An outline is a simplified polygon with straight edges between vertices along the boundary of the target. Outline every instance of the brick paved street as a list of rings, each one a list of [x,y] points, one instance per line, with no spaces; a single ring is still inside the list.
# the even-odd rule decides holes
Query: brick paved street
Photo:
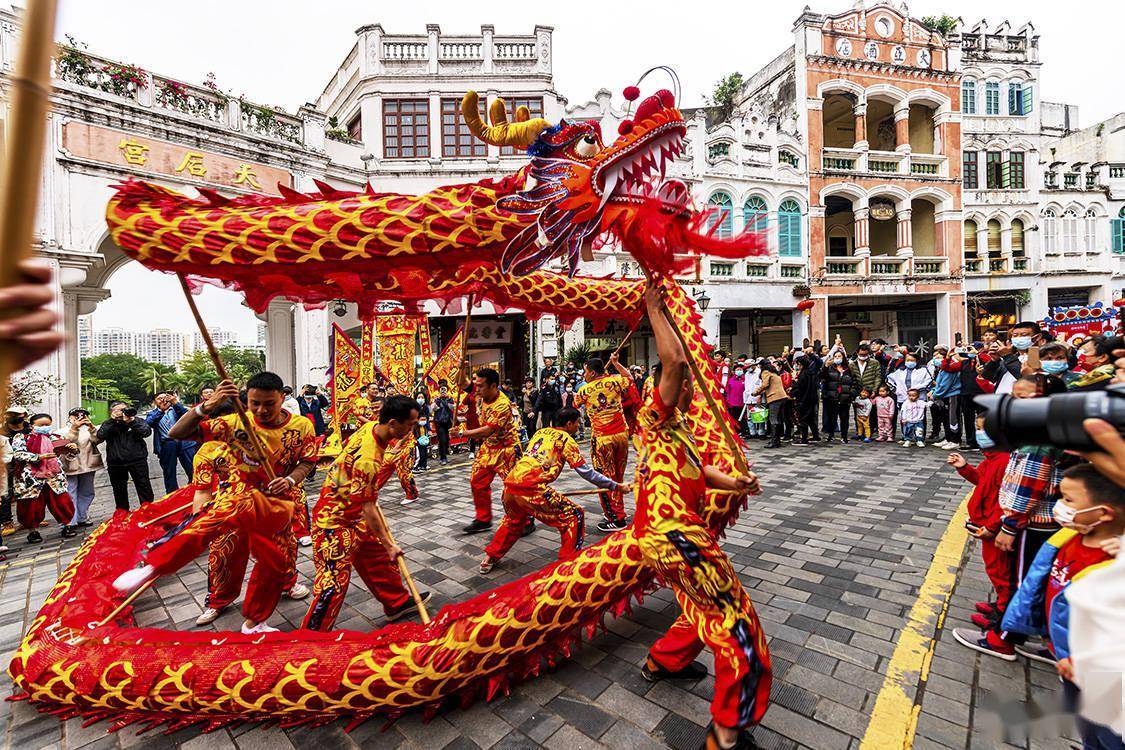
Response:
[[[872,444],[766,450],[753,446],[765,489],[723,543],[752,596],[770,639],[775,668],[774,702],[754,737],[763,748],[807,747],[826,750],[857,748],[866,731],[899,635],[967,485],[944,465],[944,451]],[[371,720],[348,735],[340,723],[315,729],[242,728],[205,735],[189,730],[170,736],[107,735],[105,723],[83,728],[79,719],[63,724],[20,703],[0,704],[4,749],[185,747],[190,750],[313,747],[556,749],[698,747],[707,724],[711,677],[694,684],[646,683],[637,673],[647,649],[678,612],[668,591],[659,591],[629,616],[608,620],[610,631],[589,642],[558,670],[515,688],[511,696],[464,711],[450,710],[427,724],[411,714],[384,731],[383,721]],[[925,625],[938,642],[930,671],[912,673],[906,696],[921,708],[914,748],[1067,748],[1054,719],[1045,719],[1003,744],[993,717],[998,708],[1028,712],[1028,699],[1048,714],[1058,684],[1052,667],[978,657],[952,641],[951,628],[967,625],[973,602],[986,598],[987,583],[975,548],[960,542],[960,561],[949,609],[940,629],[934,616]],[[471,516],[466,466],[453,464],[418,478],[424,501],[402,508],[397,487],[384,494],[387,514],[420,582],[435,592],[434,609],[526,574],[555,558],[558,536],[545,528],[522,541],[493,573],[484,578],[475,571],[487,535],[465,538],[455,532]],[[30,550],[20,534],[9,538],[15,554],[0,569],[0,648],[8,661],[28,623],[81,540],[59,543],[55,529],[47,529],[47,542]],[[144,626],[193,628],[205,591],[206,570],[196,564],[143,597],[137,616]],[[361,585],[354,585],[338,625],[368,630],[383,625],[381,609]],[[284,601],[271,623],[290,627],[302,617],[306,603]],[[232,608],[213,625],[218,630],[237,628],[241,615]],[[104,517],[113,506],[104,487],[94,508]],[[596,499],[587,495],[588,521],[597,522]],[[302,550],[301,571],[312,573],[308,550]],[[564,474],[563,487],[577,487],[581,480]]]

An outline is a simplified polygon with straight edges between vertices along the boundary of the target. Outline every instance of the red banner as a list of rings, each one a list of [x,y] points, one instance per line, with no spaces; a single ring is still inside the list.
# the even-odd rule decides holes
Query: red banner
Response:
[[[360,359],[360,376],[364,385],[375,381],[375,344],[374,325],[373,321],[363,321],[361,325],[361,340],[359,349]]]
[[[415,316],[403,314],[378,315],[374,322],[375,335],[380,368],[399,394],[412,395],[414,384],[417,323]]]
[[[362,365],[360,349],[340,327],[334,323],[332,345],[332,376],[330,380],[330,399],[336,424],[346,423],[351,403],[365,382],[362,376]]]
[[[425,380],[432,398],[437,396],[439,384],[444,381],[450,389],[450,394],[456,402],[459,390],[458,375],[459,366],[464,356],[464,328],[462,325],[446,345],[432,366],[427,372]]]
[[[419,339],[419,349],[422,361],[422,372],[428,372],[433,365],[433,355],[429,324],[427,315],[423,314],[417,317],[417,327]]]

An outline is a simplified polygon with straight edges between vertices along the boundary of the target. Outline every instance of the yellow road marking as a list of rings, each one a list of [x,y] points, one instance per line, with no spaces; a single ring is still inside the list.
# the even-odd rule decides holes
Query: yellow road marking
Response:
[[[921,709],[906,691],[912,687],[922,688],[928,677],[936,644],[935,636],[943,624],[968,537],[964,523],[967,518],[968,494],[953,515],[936,548],[933,560],[899,637],[860,746],[860,750],[911,750]]]

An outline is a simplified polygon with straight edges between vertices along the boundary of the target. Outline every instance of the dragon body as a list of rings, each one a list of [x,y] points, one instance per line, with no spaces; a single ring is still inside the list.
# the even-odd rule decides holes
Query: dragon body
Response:
[[[125,251],[152,268],[206,277],[243,291],[257,309],[279,294],[312,304],[339,297],[364,301],[446,299],[471,291],[502,306],[599,319],[639,317],[644,283],[573,277],[573,252],[597,234],[614,233],[664,286],[669,310],[698,368],[711,376],[697,390],[689,417],[705,460],[729,471],[734,465],[733,447],[724,441],[718,415],[706,407],[702,391],[720,397],[693,302],[682,288],[661,275],[676,254],[713,243],[688,205],[682,186],[643,182],[677,146],[684,123],[664,92],[641,103],[631,131],[606,148],[591,123],[553,126],[492,116],[493,128],[474,124],[484,137],[535,127],[530,168],[501,180],[441,188],[422,196],[340,194],[323,185],[318,196],[187,199],[164,189],[135,183],[123,186],[107,207],[112,236]],[[642,564],[638,542],[629,528],[508,585],[442,609],[429,624],[391,624],[373,632],[288,632],[246,636],[237,633],[185,632],[138,628],[128,607],[115,620],[99,625],[122,600],[111,584],[120,573],[138,564],[148,543],[182,520],[181,514],[149,522],[185,502],[184,490],[130,513],[119,512],[90,535],[51,591],[8,667],[20,697],[63,718],[111,719],[115,729],[131,724],[176,728],[204,721],[212,728],[242,721],[321,722],[344,716],[358,721],[380,712],[394,717],[411,708],[435,712],[453,695],[466,704],[507,691],[508,686],[564,659],[574,641],[595,632],[607,613],[619,614],[655,583]],[[703,515],[717,533],[733,521],[745,498],[726,493],[709,493]],[[540,266],[558,256],[564,272],[546,271]],[[652,227],[661,227],[661,237],[643,237]]]

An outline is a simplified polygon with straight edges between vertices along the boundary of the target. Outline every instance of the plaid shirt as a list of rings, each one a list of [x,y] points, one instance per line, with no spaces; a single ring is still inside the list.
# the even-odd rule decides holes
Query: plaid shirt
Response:
[[[1021,529],[1029,525],[1039,527],[1054,525],[1053,508],[1060,495],[1059,486],[1061,475],[1058,463],[1063,454],[1059,450],[1046,446],[1028,446],[1013,451],[1004,475],[999,494],[1003,525],[1012,530]]]

